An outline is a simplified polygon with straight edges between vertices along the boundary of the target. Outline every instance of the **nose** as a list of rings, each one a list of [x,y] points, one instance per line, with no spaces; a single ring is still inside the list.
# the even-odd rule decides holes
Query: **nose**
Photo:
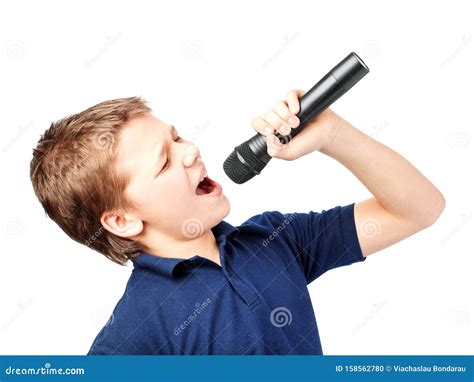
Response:
[[[198,147],[190,142],[184,150],[183,155],[183,162],[184,166],[188,167],[192,167],[197,159],[201,159],[200,151]]]

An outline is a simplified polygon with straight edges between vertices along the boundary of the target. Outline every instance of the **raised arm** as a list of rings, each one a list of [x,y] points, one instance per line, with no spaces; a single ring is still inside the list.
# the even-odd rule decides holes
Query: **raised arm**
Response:
[[[388,147],[365,134],[337,115],[337,117],[332,137],[320,151],[338,161],[350,170],[364,185],[371,192],[374,197],[355,204],[354,211],[355,222],[359,240],[364,257],[396,243],[433,224],[443,211],[445,204],[444,197],[434,185],[404,157]]]
[[[283,134],[288,134],[291,128],[297,127],[299,122],[296,116],[299,110],[299,98],[305,93],[299,89],[289,92],[286,100],[277,102],[272,110],[266,112],[264,118],[256,118],[251,122],[254,129],[266,136],[269,156],[291,161],[314,151],[319,151],[335,159],[349,169],[364,185],[374,197],[355,204],[354,213],[356,228],[363,255],[367,256],[396,243],[429,226],[435,222],[445,207],[444,197],[436,187],[408,161],[398,153],[360,131],[330,109],[326,109],[310,123],[293,139],[287,145],[282,145],[272,132],[276,130]],[[291,123],[292,117],[296,119],[296,123]]]

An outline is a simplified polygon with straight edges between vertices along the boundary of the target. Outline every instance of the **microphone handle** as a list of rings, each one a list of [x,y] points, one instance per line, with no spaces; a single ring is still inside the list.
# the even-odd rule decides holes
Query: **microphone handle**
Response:
[[[279,139],[282,144],[286,144],[293,138],[313,119],[343,95],[357,83],[362,78],[369,72],[368,67],[356,53],[352,52],[330,71],[316,84],[300,98],[300,110],[297,116],[300,121],[299,126],[292,129],[289,135],[283,135],[276,131],[274,133]],[[272,157],[267,153],[267,147],[265,135],[257,134],[246,142],[252,150],[264,163],[268,163]]]

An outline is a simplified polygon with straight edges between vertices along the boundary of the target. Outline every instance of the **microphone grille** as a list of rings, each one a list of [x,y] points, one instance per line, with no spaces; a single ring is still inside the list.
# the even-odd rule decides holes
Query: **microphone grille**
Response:
[[[224,162],[223,168],[228,177],[234,182],[238,184],[244,183],[260,173],[260,172],[266,165],[271,157],[267,155],[263,158],[258,158],[250,148],[246,142],[245,142],[235,148],[234,150]]]

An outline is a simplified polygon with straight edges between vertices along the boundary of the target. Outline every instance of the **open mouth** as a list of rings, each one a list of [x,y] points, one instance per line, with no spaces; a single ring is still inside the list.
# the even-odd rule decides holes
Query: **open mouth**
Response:
[[[205,177],[198,185],[195,192],[198,196],[206,195],[213,196],[217,196],[221,194],[222,193],[222,189],[220,185],[219,184],[208,177]]]

